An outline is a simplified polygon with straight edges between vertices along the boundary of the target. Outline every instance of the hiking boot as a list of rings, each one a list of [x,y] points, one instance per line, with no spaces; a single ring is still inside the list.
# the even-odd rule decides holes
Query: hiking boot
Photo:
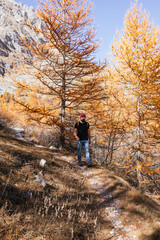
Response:
[[[81,162],[77,164],[80,166],[84,166],[85,165]]]
[[[92,164],[91,163],[87,163],[87,167],[92,167]]]

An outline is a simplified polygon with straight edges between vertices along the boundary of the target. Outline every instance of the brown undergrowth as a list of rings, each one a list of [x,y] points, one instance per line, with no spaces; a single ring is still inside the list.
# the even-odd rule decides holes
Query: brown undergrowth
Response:
[[[137,237],[137,240],[159,240],[160,238],[160,206],[159,201],[155,200],[150,194],[143,192],[140,190],[136,189],[130,185],[122,178],[114,175],[114,174],[110,175],[109,173],[108,177],[113,180],[108,183],[107,190],[111,192],[112,192],[113,199],[114,198],[118,199],[118,206],[121,213],[120,215],[120,219],[125,227],[127,225],[131,225],[135,226],[135,233]]]
[[[26,142],[16,139],[12,136],[4,134],[0,134],[0,192],[0,240],[15,239],[52,239],[56,240],[75,239],[95,239],[97,229],[98,231],[97,220],[101,221],[98,208],[96,207],[98,204],[98,197],[96,193],[88,189],[84,182],[80,172],[75,167],[63,160],[58,155],[59,151],[54,151],[43,148],[39,148]],[[46,181],[47,185],[44,187],[39,183],[34,181],[36,173],[37,174]],[[43,170],[39,165],[39,161],[44,158],[47,162],[47,167]]]
[[[88,185],[83,173],[81,169],[66,161],[61,155],[74,159],[73,155],[57,150],[50,150],[46,148],[37,147],[32,144],[17,139],[10,135],[0,132],[0,240],[30,239],[41,240],[39,239],[51,240],[49,239],[60,240],[107,240],[110,232],[114,227],[113,222],[104,217],[104,210],[106,205],[119,199],[119,209],[126,214],[121,214],[121,220],[124,226],[131,223],[136,226],[138,239],[151,240],[158,240],[159,235],[160,207],[158,203],[140,191],[130,186],[126,181],[119,177],[115,176],[115,174],[97,166],[95,169],[100,169],[104,184],[104,194],[99,195],[99,193]],[[35,181],[35,175],[39,175],[47,183],[45,187]],[[41,159],[47,160],[47,166],[43,170],[39,164]],[[112,197],[106,201],[105,191],[111,193]],[[126,218],[131,220],[126,224]],[[118,238],[111,236],[113,240]]]

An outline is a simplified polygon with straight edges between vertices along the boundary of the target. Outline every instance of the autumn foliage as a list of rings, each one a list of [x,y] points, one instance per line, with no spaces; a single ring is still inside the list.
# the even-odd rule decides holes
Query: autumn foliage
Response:
[[[101,42],[95,40],[96,29],[93,24],[92,12],[92,4],[86,0],[50,0],[46,2],[39,0],[40,6],[36,11],[42,22],[40,28],[35,28],[31,23],[27,23],[30,28],[39,36],[39,41],[35,42],[30,40],[24,35],[21,40],[24,45],[32,54],[33,58],[24,57],[24,63],[23,67],[16,67],[16,72],[10,76],[17,85],[17,90],[14,94],[14,103],[17,109],[22,112],[25,120],[43,125],[47,125],[54,128],[56,133],[60,136],[60,143],[63,148],[66,140],[73,140],[73,125],[77,117],[81,111],[85,111],[91,126],[92,142],[91,147],[94,160],[106,166],[110,164],[122,169],[123,173],[135,175],[140,185],[148,180],[157,181],[160,173],[160,167],[158,161],[159,155],[160,123],[159,119],[160,113],[160,34],[158,28],[155,28],[151,22],[147,13],[136,2],[132,4],[125,17],[123,30],[118,32],[111,46],[111,59],[106,67],[106,62],[97,62],[95,54]],[[8,96],[3,96],[3,102],[6,104],[4,100]]]
[[[121,116],[124,122],[124,128],[128,136],[126,156],[124,159],[124,165],[127,169],[126,173],[136,170],[139,183],[143,181],[142,175],[160,174],[160,167],[155,168],[156,163],[151,158],[151,153],[158,143],[158,140],[160,136],[159,123],[160,96],[159,77],[160,70],[159,66],[160,60],[160,34],[158,29],[153,27],[153,25],[149,21],[149,17],[141,7],[134,3],[131,8],[125,16],[124,29],[123,31],[117,33],[117,39],[113,40],[112,48],[113,60],[111,64],[112,68],[110,74],[114,76],[115,84],[119,91],[118,99],[122,110]]]
[[[143,9],[135,2],[125,16],[124,29],[117,33],[117,38],[115,38],[111,46],[112,54],[112,59],[106,70],[102,72],[102,76],[104,85],[104,94],[101,100],[89,102],[87,111],[89,112],[93,127],[94,157],[99,158],[101,163],[107,165],[112,162],[127,175],[135,174],[140,185],[147,182],[146,178],[154,181],[151,176],[156,175],[158,180],[160,172],[160,167],[158,162],[159,150],[160,128],[159,122],[160,96],[159,68],[160,58],[160,37],[159,30],[152,25],[149,21],[149,17]],[[102,153],[98,157],[98,152]]]
[[[25,46],[29,49],[33,56],[33,59],[25,59],[25,67],[17,69],[21,76],[19,81],[17,76],[12,79],[22,91],[27,91],[27,96],[16,98],[16,102],[20,104],[24,112],[27,112],[32,120],[50,125],[55,125],[59,127],[61,136],[61,145],[64,145],[66,130],[66,122],[67,114],[73,107],[74,109],[80,104],[86,101],[99,98],[99,95],[102,90],[101,82],[98,75],[105,65],[97,62],[94,54],[99,46],[100,42],[95,40],[95,29],[93,25],[92,12],[92,5],[85,0],[62,0],[58,1],[50,0],[49,2],[39,1],[41,6],[37,9],[37,13],[42,22],[42,28],[35,28],[32,24],[28,23],[28,26],[33,29],[40,38],[40,40],[36,42],[29,41],[25,35],[21,40]],[[26,84],[22,83],[23,74],[27,75],[29,80]],[[36,103],[36,98],[41,99],[40,105]],[[27,98],[31,96],[31,99]]]

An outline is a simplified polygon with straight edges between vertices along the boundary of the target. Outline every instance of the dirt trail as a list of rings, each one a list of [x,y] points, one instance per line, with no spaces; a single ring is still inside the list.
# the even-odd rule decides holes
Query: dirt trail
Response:
[[[108,222],[112,223],[112,226],[108,232],[108,229],[102,229],[100,234],[102,239],[105,240],[110,240],[108,239],[117,240],[138,240],[138,234],[136,231],[136,226],[132,224],[132,220],[125,216],[127,215],[119,208],[120,199],[116,197],[114,193],[112,191],[108,190],[108,186],[113,185],[113,179],[107,175],[105,170],[100,168],[88,168],[84,165],[83,167],[78,166],[76,161],[73,157],[69,156],[65,156],[61,154],[57,154],[61,159],[65,160],[74,165],[81,170],[82,176],[84,177],[84,181],[86,185],[87,185],[89,189],[94,191],[99,195],[100,203],[103,207],[101,209],[101,214],[103,218],[104,222],[108,223]]]
[[[103,198],[105,198],[104,204],[104,208],[102,211],[102,215],[103,213],[104,220],[112,222],[112,224],[114,227],[110,232],[110,236],[105,237],[106,232],[104,229],[103,236],[104,234],[104,239],[114,238],[118,240],[134,240],[138,239],[136,235],[136,227],[132,225],[128,224],[130,220],[126,218],[124,222],[125,217],[122,211],[120,210],[119,205],[119,199],[114,199],[112,192],[107,189],[106,190],[106,185],[108,182],[108,186],[113,180],[111,178],[107,177],[106,176],[104,180],[104,174],[103,170],[95,169],[88,170],[90,171],[85,171],[84,174],[88,180],[87,181],[90,186],[91,187],[96,191],[98,192],[100,197],[103,196]],[[123,224],[122,221],[122,217],[123,219]],[[109,201],[110,203],[107,202]]]

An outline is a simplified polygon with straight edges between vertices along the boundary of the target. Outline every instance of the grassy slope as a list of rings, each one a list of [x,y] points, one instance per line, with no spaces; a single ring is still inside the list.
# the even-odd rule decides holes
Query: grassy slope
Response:
[[[110,234],[115,227],[114,222],[106,211],[119,201],[120,220],[122,223],[122,228],[125,226],[134,225],[136,234],[140,236],[136,239],[160,240],[160,225],[156,222],[160,221],[160,208],[159,204],[147,196],[132,188],[122,179],[107,170],[97,167],[92,170],[88,170],[92,175],[92,180],[99,176],[103,184],[104,192],[100,193],[96,188],[97,185],[92,186],[89,182],[89,175],[84,174],[85,170],[84,171],[72,164],[75,160],[73,155],[58,151],[35,147],[35,146],[17,139],[4,133],[0,132],[0,240],[13,239],[32,239],[77,240],[90,240],[94,239],[98,240],[113,239],[117,239],[117,234],[122,235],[122,229],[116,230],[115,236]],[[38,164],[41,158],[47,160],[47,167],[43,170],[44,178],[48,185],[44,188],[38,183],[34,181],[34,176],[42,170]],[[70,163],[66,161],[67,157],[73,161]],[[110,193],[111,197],[107,198],[105,193]]]

